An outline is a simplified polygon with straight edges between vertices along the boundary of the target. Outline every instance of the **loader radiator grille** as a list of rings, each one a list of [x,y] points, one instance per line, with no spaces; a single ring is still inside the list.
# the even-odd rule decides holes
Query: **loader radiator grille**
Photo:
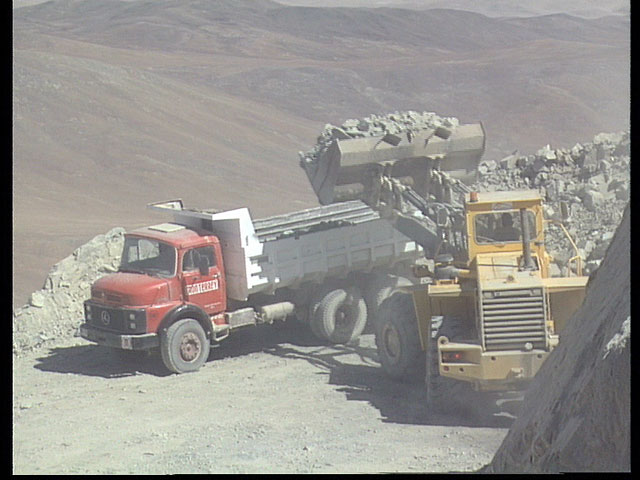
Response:
[[[491,291],[483,291],[481,299],[482,333],[485,351],[523,350],[528,343],[535,349],[546,349],[545,313],[546,307],[542,288],[522,289]]]

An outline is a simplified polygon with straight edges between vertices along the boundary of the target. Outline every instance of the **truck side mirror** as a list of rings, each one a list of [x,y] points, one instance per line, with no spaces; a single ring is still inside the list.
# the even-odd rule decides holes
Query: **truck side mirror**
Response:
[[[209,273],[209,268],[210,266],[208,257],[204,256],[201,256],[198,261],[198,265],[199,271],[201,275],[208,275]]]

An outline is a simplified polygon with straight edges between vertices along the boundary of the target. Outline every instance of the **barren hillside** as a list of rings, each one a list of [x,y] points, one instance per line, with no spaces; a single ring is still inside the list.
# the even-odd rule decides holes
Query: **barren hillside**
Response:
[[[13,100],[14,260],[14,307],[24,304],[29,293],[40,288],[50,267],[88,239],[117,225],[129,228],[155,220],[143,207],[149,202],[179,196],[191,205],[224,208],[248,205],[256,217],[315,205],[316,201],[297,165],[297,152],[311,146],[323,124],[381,112],[411,109],[456,116],[463,122],[482,120],[487,131],[487,158],[498,159],[516,149],[528,154],[549,141],[555,147],[568,147],[600,133],[628,129],[629,67],[629,16],[589,19],[560,15],[520,19],[486,17],[482,14],[448,10],[409,11],[397,8],[310,8],[285,6],[271,1],[138,1],[56,0],[13,10],[14,54]]]

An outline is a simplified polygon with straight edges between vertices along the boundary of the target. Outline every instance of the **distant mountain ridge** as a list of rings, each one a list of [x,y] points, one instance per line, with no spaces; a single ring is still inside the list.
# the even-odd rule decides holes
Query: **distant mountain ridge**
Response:
[[[492,17],[524,17],[537,16],[558,13],[565,13],[586,18],[596,18],[614,14],[623,15],[628,15],[630,10],[630,2],[626,0],[609,0],[605,2],[598,0],[565,0],[561,2],[554,0],[537,0],[533,2],[524,2],[520,0],[279,0],[282,4],[303,6],[350,7],[385,7],[389,6],[420,10],[436,8],[445,8],[479,13]]]
[[[243,43],[243,36],[250,38],[264,33],[288,35],[323,42],[350,38],[408,46],[424,46],[452,51],[464,51],[512,46],[545,38],[598,43],[604,34],[612,42],[621,42],[616,33],[628,28],[628,18],[620,17],[592,20],[558,14],[523,19],[517,18],[495,19],[481,14],[448,9],[433,9],[417,11],[398,8],[332,8],[284,6],[270,0],[250,1],[217,0],[213,1],[194,0],[190,1],[158,0],[151,3],[95,0],[62,0],[24,8],[14,12],[16,27],[20,29],[23,22],[42,33],[53,32],[64,37],[128,48],[151,48],[159,50],[216,51],[221,46],[228,45],[236,53],[242,53],[241,49],[233,48],[233,41]],[[211,48],[205,48],[208,40]]]

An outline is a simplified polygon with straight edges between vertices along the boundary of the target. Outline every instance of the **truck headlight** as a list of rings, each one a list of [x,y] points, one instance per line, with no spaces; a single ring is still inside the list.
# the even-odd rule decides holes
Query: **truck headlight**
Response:
[[[129,320],[135,320],[135,315],[134,313],[130,313],[129,316]]]

